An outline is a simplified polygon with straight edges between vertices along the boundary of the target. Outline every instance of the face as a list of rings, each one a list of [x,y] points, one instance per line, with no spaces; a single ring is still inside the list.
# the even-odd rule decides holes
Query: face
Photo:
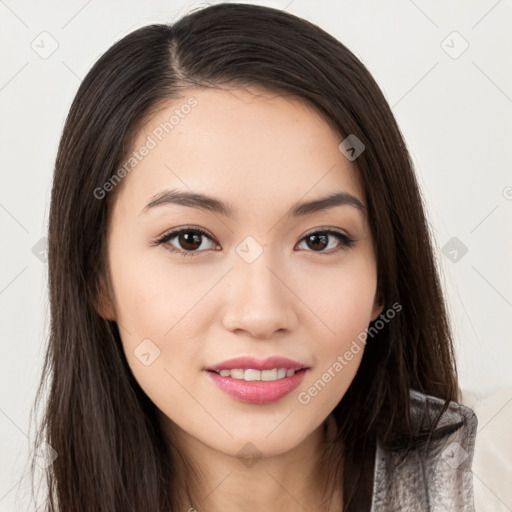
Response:
[[[357,370],[364,350],[353,351],[349,361],[345,356],[359,335],[382,310],[376,299],[376,260],[364,208],[365,199],[352,165],[338,149],[342,139],[315,110],[299,101],[258,90],[188,90],[182,98],[166,105],[141,129],[133,149],[140,157],[135,167],[124,177],[114,204],[108,232],[108,247],[110,299],[101,314],[117,321],[128,363],[137,381],[171,428],[227,455],[235,455],[250,441],[263,455],[275,455],[292,449],[307,439],[322,423],[344,395]],[[339,193],[339,200],[315,209],[315,201]],[[257,359],[229,364],[224,361],[240,357]],[[212,199],[201,201],[185,194],[205,195]],[[274,356],[289,360],[269,360],[267,366],[258,366]]]

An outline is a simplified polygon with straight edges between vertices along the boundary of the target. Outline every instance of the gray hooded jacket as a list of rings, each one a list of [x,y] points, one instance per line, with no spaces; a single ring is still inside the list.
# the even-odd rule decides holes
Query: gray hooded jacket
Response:
[[[396,450],[385,449],[377,443],[373,472],[373,489],[371,503],[371,512],[410,511],[419,512],[474,512],[472,474],[471,469],[477,425],[477,418],[472,410],[452,401],[449,407],[439,421],[432,434],[412,450],[401,449],[398,442]],[[415,425],[427,430],[441,410],[444,400],[411,390],[412,405],[411,414]]]

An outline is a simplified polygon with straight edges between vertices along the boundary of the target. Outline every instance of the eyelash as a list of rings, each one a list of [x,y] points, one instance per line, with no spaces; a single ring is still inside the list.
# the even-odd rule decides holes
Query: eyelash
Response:
[[[330,255],[343,250],[345,251],[352,247],[356,240],[336,231],[328,229],[321,229],[309,233],[302,238],[300,242],[311,236],[316,234],[333,235],[341,242],[341,247],[332,252],[326,253],[322,251],[307,251],[323,255]],[[181,228],[167,233],[155,240],[151,242],[151,245],[156,246],[165,244],[170,240],[178,236],[183,233],[193,233],[202,235],[213,241],[215,240],[204,230],[195,226],[194,228]],[[190,257],[202,252],[204,251],[187,251],[178,249],[170,245],[165,245],[164,247],[171,252],[179,254],[182,257]]]

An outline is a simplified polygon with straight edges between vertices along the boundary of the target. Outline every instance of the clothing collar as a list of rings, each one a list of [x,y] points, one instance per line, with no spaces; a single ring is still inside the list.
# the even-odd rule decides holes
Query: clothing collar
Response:
[[[471,469],[477,425],[477,417],[471,409],[452,401],[436,425],[436,418],[440,415],[444,403],[442,399],[411,390],[411,418],[414,429],[419,435],[408,439],[407,446],[403,443],[396,443],[393,448],[384,447],[377,441],[375,457],[371,512],[409,511],[442,512],[474,512],[472,474]]]

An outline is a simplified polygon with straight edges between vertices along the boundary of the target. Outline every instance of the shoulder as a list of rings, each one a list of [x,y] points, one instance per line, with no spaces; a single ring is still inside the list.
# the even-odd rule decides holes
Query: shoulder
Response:
[[[455,402],[450,402],[446,411],[442,413],[444,400],[411,389],[411,420],[415,432],[411,437],[397,436],[393,444],[385,447],[377,443],[374,472],[372,512],[382,512],[394,510],[417,510],[437,512],[449,510],[455,512],[474,512],[471,469],[477,425],[477,417],[471,409]]]
[[[512,487],[510,483],[512,479],[512,436],[510,436],[510,426],[512,422],[512,388],[506,388],[490,392],[474,394],[466,390],[462,392],[461,403],[471,408],[477,415],[479,423],[475,444],[475,451],[472,465],[475,506],[475,511],[512,511]]]

